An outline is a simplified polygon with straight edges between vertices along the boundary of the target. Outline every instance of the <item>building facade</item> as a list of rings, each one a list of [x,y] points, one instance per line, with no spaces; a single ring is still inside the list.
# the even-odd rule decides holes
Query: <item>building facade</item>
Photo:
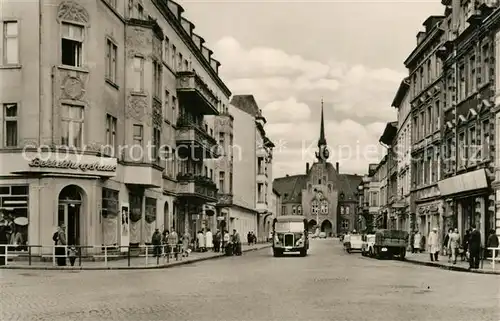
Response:
[[[184,17],[182,7],[172,1],[53,1],[48,2],[2,3],[4,47],[2,51],[1,86],[2,119],[0,165],[0,207],[14,217],[14,225],[28,244],[52,244],[52,235],[58,225],[65,224],[70,244],[93,245],[135,245],[149,242],[154,229],[176,229],[179,233],[192,232],[215,220],[213,206],[217,201],[218,184],[212,161],[219,153],[215,119],[227,110],[231,93],[218,75],[219,62],[212,57],[212,51],[205,46],[203,38],[194,33],[194,24]]]
[[[266,120],[252,95],[234,95],[231,100],[230,111],[234,116],[234,141],[233,152],[235,181],[242,182],[233,187],[232,204],[230,215],[230,225],[234,226],[242,235],[246,235],[249,231],[253,231],[261,241],[267,238],[266,230],[276,213],[271,203],[272,191],[272,162],[273,144],[266,134],[265,129]]]
[[[409,232],[415,229],[416,216],[410,210],[411,169],[411,136],[412,130],[411,111],[409,97],[410,81],[406,77],[401,83],[394,98],[392,105],[397,109],[398,124],[397,131],[395,138],[396,143],[397,181],[396,199],[393,206],[399,210],[399,214],[398,227]]]
[[[386,176],[384,184],[384,191],[386,204],[385,206],[388,216],[388,228],[395,229],[401,228],[406,222],[405,213],[401,211],[401,209],[397,201],[398,166],[397,143],[396,137],[398,126],[398,122],[391,122],[386,125],[385,129],[379,140],[379,142],[387,148],[386,163]]]
[[[404,63],[409,72],[410,86],[409,91],[412,121],[411,150],[412,165],[411,170],[411,212],[416,214],[416,222],[409,222],[413,225],[424,235],[428,235],[432,228],[438,228],[440,237],[445,235],[444,231],[445,227],[442,220],[442,202],[437,182],[440,180],[441,134],[441,114],[443,106],[442,91],[443,84],[442,79],[442,64],[438,53],[445,37],[442,27],[444,16],[430,16],[424,23],[425,30],[417,33],[417,45]]]
[[[446,41],[440,51],[440,56],[443,62],[443,70],[445,89],[442,96],[444,103],[444,125],[442,131],[446,154],[443,160],[443,180],[438,183],[444,204],[444,223],[446,227],[457,227],[462,234],[474,224],[482,234],[483,245],[489,230],[496,228],[495,207],[495,194],[491,183],[495,179],[494,124],[493,112],[496,86],[495,77],[495,59],[499,55],[495,48],[494,30],[498,28],[498,2],[488,1],[465,2],[455,1],[445,1],[446,8],[445,17],[445,26]]]
[[[273,187],[282,196],[282,215],[304,215],[309,220],[309,231],[319,230],[329,235],[335,235],[347,232],[357,228],[358,222],[356,213],[357,199],[357,188],[363,178],[359,175],[339,174],[339,162],[334,165],[327,161],[329,154],[324,129],[323,107],[322,105],[321,114],[320,137],[318,141],[318,152],[316,152],[317,161],[311,165],[307,162],[305,174],[276,178],[273,183]]]

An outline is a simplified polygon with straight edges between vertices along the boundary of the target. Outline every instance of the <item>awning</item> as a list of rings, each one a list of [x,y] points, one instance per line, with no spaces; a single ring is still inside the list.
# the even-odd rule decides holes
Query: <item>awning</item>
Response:
[[[488,183],[486,173],[484,169],[480,169],[475,171],[466,173],[443,180],[438,182],[438,186],[441,194],[443,196],[462,193],[476,190],[488,188]]]

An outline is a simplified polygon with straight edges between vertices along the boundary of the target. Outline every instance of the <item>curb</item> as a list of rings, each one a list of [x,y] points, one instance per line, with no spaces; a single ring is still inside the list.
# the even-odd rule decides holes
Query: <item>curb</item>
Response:
[[[40,266],[0,266],[0,269],[21,270],[59,270],[64,271],[87,270],[141,270],[160,269],[164,269],[190,264],[210,260],[218,259],[228,257],[223,254],[219,254],[211,256],[203,257],[191,259],[190,260],[174,261],[175,262],[160,265],[144,266],[130,266],[107,267],[103,266],[93,267],[86,267],[80,266],[76,267]],[[270,248],[271,244],[257,248],[251,248],[243,250],[242,249],[242,253],[257,251]]]
[[[450,266],[432,262],[425,262],[406,258],[404,261],[405,262],[412,264],[425,266],[438,268],[451,271],[463,272],[480,274],[493,275],[500,275],[500,271],[492,271],[484,270],[472,269],[470,270],[467,268],[455,266]]]

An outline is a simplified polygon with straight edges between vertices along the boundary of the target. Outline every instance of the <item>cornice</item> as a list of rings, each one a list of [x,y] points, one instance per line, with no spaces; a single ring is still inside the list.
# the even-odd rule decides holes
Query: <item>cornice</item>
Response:
[[[412,65],[416,58],[418,58],[422,52],[426,49],[432,44],[436,37],[441,36],[444,32],[444,30],[440,28],[440,24],[437,24],[430,33],[425,39],[422,43],[418,44],[416,48],[412,51],[408,57],[404,62],[404,63],[407,68],[411,65]]]
[[[195,55],[205,68],[222,90],[226,96],[230,97],[232,93],[226,85],[212,67],[205,57],[201,51],[201,48],[197,47],[190,35],[188,35],[178,19],[174,15],[170,10],[167,5],[167,1],[157,0],[152,0],[152,2],[164,17],[167,22],[172,26],[181,37]]]

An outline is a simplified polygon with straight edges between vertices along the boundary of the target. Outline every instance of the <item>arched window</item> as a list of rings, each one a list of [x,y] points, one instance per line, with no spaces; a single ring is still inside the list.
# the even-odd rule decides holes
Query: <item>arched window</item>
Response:
[[[321,204],[321,214],[328,214],[328,202],[326,201],[322,201]]]
[[[292,206],[292,215],[296,215],[296,206]]]
[[[319,202],[316,200],[314,200],[311,204],[312,209],[312,213],[315,214],[319,213]]]
[[[344,206],[341,206],[340,209],[341,215],[344,215],[345,214],[345,210]]]
[[[302,207],[300,204],[297,208],[297,213],[298,215],[302,215]]]

